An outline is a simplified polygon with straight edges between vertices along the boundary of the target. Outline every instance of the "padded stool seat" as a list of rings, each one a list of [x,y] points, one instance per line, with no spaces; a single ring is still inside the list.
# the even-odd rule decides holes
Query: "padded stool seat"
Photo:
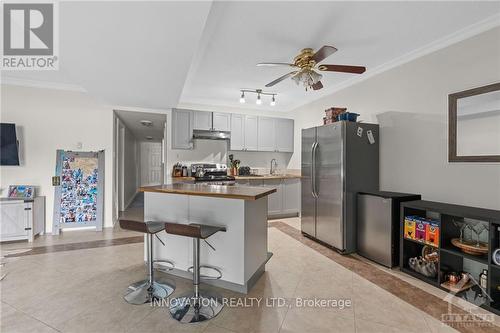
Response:
[[[226,228],[222,226],[215,226],[199,224],[194,223],[188,224],[182,224],[166,222],[164,224],[164,228],[168,234],[172,234],[194,238],[205,239],[220,231],[225,232]]]
[[[165,223],[163,222],[149,221],[144,222],[140,221],[128,220],[120,220],[120,227],[123,229],[128,230],[145,233],[155,234],[165,229]]]

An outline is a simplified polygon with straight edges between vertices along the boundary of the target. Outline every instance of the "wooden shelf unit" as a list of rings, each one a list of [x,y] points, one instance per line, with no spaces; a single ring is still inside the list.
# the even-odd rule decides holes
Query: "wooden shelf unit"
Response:
[[[500,211],[441,203],[421,200],[402,202],[400,216],[400,268],[403,272],[448,292],[441,285],[445,280],[444,276],[447,271],[454,271],[459,272],[463,270],[463,264],[464,258],[484,267],[488,270],[488,292],[493,301],[485,303],[481,307],[500,316],[500,271],[500,267],[492,262],[492,254],[495,249],[500,248]],[[424,276],[410,269],[407,262],[409,258],[420,255],[421,248],[427,244],[421,242],[404,238],[404,217],[413,215],[438,219],[440,223],[440,241],[437,250],[439,255],[438,274],[434,279]],[[487,256],[474,256],[462,252],[451,244],[451,238],[459,237],[459,229],[452,223],[452,218],[465,218],[483,221],[489,224],[489,250]]]

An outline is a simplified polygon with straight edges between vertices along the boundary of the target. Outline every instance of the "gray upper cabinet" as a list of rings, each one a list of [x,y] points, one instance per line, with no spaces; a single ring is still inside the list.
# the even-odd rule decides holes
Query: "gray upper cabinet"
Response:
[[[193,118],[194,116],[193,125],[193,129],[198,130],[211,130],[212,128],[212,112],[197,111],[193,111]]]
[[[266,117],[258,117],[258,151],[275,151],[275,119]]]
[[[245,116],[238,114],[231,114],[231,133],[230,146],[230,150],[244,150],[245,146],[244,147],[244,142]]]
[[[221,113],[213,112],[212,115],[212,120],[213,124],[212,129],[220,131],[230,131],[231,129],[231,115],[228,113]]]
[[[192,141],[193,133],[193,111],[189,110],[177,109],[173,109],[172,112],[172,149],[192,149],[193,147]]]
[[[258,151],[258,127],[259,125],[257,116],[252,116],[246,115],[244,122],[244,150],[253,151]]]
[[[202,111],[193,111],[193,129],[198,130],[209,130],[226,131],[230,131],[231,126],[230,125],[231,118],[229,113],[222,113]]]
[[[293,152],[294,144],[294,121],[291,119],[281,119],[277,118],[275,121],[275,150],[279,152]]]

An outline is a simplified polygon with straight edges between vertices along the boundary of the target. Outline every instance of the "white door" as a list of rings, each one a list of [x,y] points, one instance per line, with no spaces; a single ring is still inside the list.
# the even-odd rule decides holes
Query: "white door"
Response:
[[[231,114],[231,128],[230,126],[231,133],[230,146],[230,150],[244,150],[244,116],[239,114]]]
[[[212,128],[212,112],[197,111],[193,111],[193,119],[194,117],[193,124],[193,129],[198,130],[211,130]]]
[[[161,142],[141,142],[141,186],[145,186],[158,185],[162,183],[163,164],[162,163],[162,146]]]
[[[245,116],[244,127],[244,150],[254,151],[258,151],[258,116]]]
[[[258,117],[258,151],[275,151],[275,127],[274,123],[275,119],[266,117]]]
[[[229,113],[218,113],[214,112],[213,115],[213,128],[214,130],[223,131],[230,131],[230,124],[231,118]]]
[[[294,140],[294,121],[291,119],[275,119],[275,135],[276,151],[281,152],[293,152]]]
[[[176,109],[172,111],[172,149],[192,149],[193,147],[192,143],[193,129],[193,112],[190,110],[186,110]]]

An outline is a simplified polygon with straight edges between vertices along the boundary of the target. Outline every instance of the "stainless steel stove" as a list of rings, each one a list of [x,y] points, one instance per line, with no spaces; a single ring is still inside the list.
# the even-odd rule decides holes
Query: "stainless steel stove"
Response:
[[[227,167],[225,164],[205,163],[197,163],[191,165],[191,171],[195,178],[195,184],[220,185],[235,185],[235,177],[227,175]]]

